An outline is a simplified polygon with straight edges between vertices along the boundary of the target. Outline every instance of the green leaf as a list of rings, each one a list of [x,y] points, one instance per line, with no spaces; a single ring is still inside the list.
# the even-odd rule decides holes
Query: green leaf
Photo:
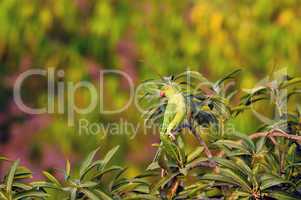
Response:
[[[6,186],[6,192],[9,194],[11,194],[12,186],[14,179],[15,173],[19,164],[19,160],[18,160],[14,162],[10,169],[9,173],[7,177]]]
[[[245,173],[244,169],[240,168],[240,166],[232,160],[228,160],[223,158],[213,158],[213,160],[217,162],[220,165],[225,168],[227,168],[233,171],[238,172],[243,175]]]
[[[290,194],[285,193],[283,192],[271,191],[273,192],[269,193],[269,196],[274,198],[278,200],[300,200],[300,198],[299,197],[295,197]]]
[[[131,194],[133,195],[129,195],[128,197],[123,198],[123,200],[157,200],[159,199],[155,196],[146,194]]]
[[[288,81],[281,83],[280,88],[281,89],[283,89],[293,85],[301,83],[301,78],[297,77],[298,78],[294,78]]]
[[[287,169],[292,167],[301,166],[301,163],[295,163],[288,165],[285,170],[287,170]]]
[[[233,159],[240,170],[241,172],[247,176],[249,177],[247,178],[249,178],[253,176],[252,169],[248,166],[244,160],[238,157]]]
[[[85,171],[80,178],[82,182],[84,180],[85,180],[87,174],[93,170],[93,169],[97,168],[97,170],[101,171],[104,169],[99,169],[102,165],[103,167],[103,161],[101,160],[97,160],[91,163]]]
[[[32,187],[24,183],[18,182],[14,182],[13,185],[14,188],[18,188],[22,190],[31,190],[32,188]]]
[[[18,167],[17,168],[15,174],[14,179],[21,179],[32,178],[32,172],[28,169],[26,167],[20,166]]]
[[[277,177],[273,177],[273,176],[269,178],[265,180],[264,180],[260,186],[261,191],[262,190],[265,190],[271,188],[271,187],[286,183],[291,184],[293,184],[289,181],[287,181]]]
[[[31,190],[29,191],[24,191],[17,194],[14,198],[14,200],[24,199],[37,197],[44,198],[49,196],[48,194],[41,192]]]
[[[88,155],[83,162],[80,168],[80,177],[82,177],[86,172],[89,167],[92,163],[96,153],[99,151],[99,148],[97,148]]]
[[[153,186],[152,187],[152,192],[156,191],[161,187],[163,187],[170,181],[175,177],[179,175],[179,173],[172,173],[174,174],[170,174],[160,179],[158,183],[157,183]]]
[[[292,144],[292,146],[291,144],[288,150],[287,157],[287,161],[288,159],[289,164],[291,164],[295,162],[295,154],[297,146],[296,144]]]
[[[131,181],[127,181],[125,182],[124,183],[124,184],[117,186],[119,187],[114,188],[114,193],[127,193],[131,191],[133,191],[141,185],[146,183],[142,182],[137,182]]]
[[[162,148],[164,151],[167,157],[174,161],[178,162],[180,165],[181,161],[181,157],[179,153],[177,145],[172,141],[170,139],[167,135],[161,135],[160,137],[162,144]]]
[[[235,70],[226,75],[222,78],[215,82],[214,87],[215,88],[216,88],[220,85],[227,80],[232,79],[234,79],[242,70],[240,69],[236,69],[238,70]]]
[[[1,192],[0,190],[0,196],[3,200],[7,200],[8,199],[4,193],[5,192]]]
[[[119,146],[117,146],[115,147],[108,152],[102,161],[103,163],[102,169],[104,169],[108,163],[112,158],[118,150],[119,148]]]
[[[256,151],[256,147],[253,141],[246,135],[238,133],[234,134],[234,136],[242,140],[242,144],[244,148],[250,152],[254,152],[253,153]]]
[[[66,169],[65,174],[66,172],[65,176],[67,180],[70,176],[71,167],[70,162],[68,159],[66,162],[66,167],[65,171]]]
[[[110,189],[107,191],[112,192],[113,190],[113,188],[118,184],[116,183],[122,175],[127,169],[128,168],[124,168],[117,173],[117,174],[112,177],[110,183],[108,184],[109,186],[108,188]]]
[[[204,150],[204,147],[197,147],[194,151],[189,154],[187,158],[187,162],[189,163],[199,157]]]
[[[111,197],[103,191],[98,189],[99,190],[94,190],[95,194],[97,194],[101,199],[102,200],[113,200],[113,198]]]
[[[214,143],[214,144],[218,146],[223,149],[224,149],[223,146],[227,146],[226,147],[231,149],[235,149],[239,150],[239,152],[243,155],[249,155],[252,153],[246,149],[242,144],[237,141],[227,140],[220,140]],[[228,153],[232,153],[231,152],[233,153],[234,152],[232,151]]]
[[[228,183],[232,185],[236,185],[238,184],[234,181],[233,180],[233,179],[226,177],[225,176],[216,174],[209,173],[204,175],[200,178],[200,180],[204,180],[215,181],[223,183]]]
[[[122,171],[123,169],[122,167],[118,166],[114,166],[110,167],[104,170],[100,171],[98,171],[94,174],[93,175],[93,179],[98,178],[100,178],[104,175],[108,173],[110,173],[116,171]]]
[[[81,189],[80,191],[85,194],[85,196],[89,198],[91,200],[103,200],[101,199],[93,192],[87,189]]]
[[[266,142],[266,137],[263,137],[259,139],[256,143],[256,151],[257,153],[261,151],[263,149]]]
[[[149,171],[153,170],[160,169],[160,164],[159,166],[158,162],[151,162],[153,163],[149,164],[146,170]]]
[[[236,173],[230,170],[226,169],[221,169],[220,172],[221,175],[231,179],[235,182],[236,182],[236,185],[240,186],[243,191],[247,192],[251,192],[252,190],[252,189],[249,184],[248,181],[243,178],[243,177]]]
[[[61,185],[57,179],[52,175],[46,171],[43,171],[43,175],[52,183],[59,187],[61,186]]]
[[[4,156],[0,156],[0,161],[8,161],[10,160],[5,157]]]
[[[60,189],[60,186],[55,183],[51,183],[44,181],[34,181],[36,182],[31,182],[30,185],[35,188],[47,188],[56,189],[56,190]]]
[[[78,185],[82,188],[88,188],[97,186],[99,183],[91,181],[89,181],[85,182]]]
[[[180,78],[184,78],[182,77],[187,78],[185,77],[189,78],[193,78],[201,82],[205,83],[209,83],[209,81],[200,73],[196,71],[192,71],[188,70],[176,76],[174,80],[176,80]]]

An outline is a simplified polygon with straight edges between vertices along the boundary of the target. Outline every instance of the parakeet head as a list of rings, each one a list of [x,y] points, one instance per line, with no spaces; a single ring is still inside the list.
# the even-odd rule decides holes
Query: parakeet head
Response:
[[[166,97],[168,98],[174,95],[179,93],[179,91],[176,86],[170,85],[169,84],[164,86],[163,86],[160,92],[160,97]]]

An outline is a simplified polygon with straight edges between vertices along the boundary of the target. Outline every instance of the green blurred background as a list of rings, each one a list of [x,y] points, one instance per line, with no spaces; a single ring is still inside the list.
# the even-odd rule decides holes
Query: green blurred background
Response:
[[[128,74],[137,85],[146,79],[157,78],[161,75],[167,75],[181,73],[187,69],[196,70],[213,80],[234,69],[242,68],[243,72],[240,81],[241,88],[250,88],[271,72],[273,68],[287,68],[290,75],[301,74],[301,5],[299,0],[260,0],[224,1],[220,0],[178,1],[167,0],[163,1],[149,0],[132,1],[128,0],[28,0],[24,1],[14,0],[1,0],[0,5],[0,141],[0,153],[13,159],[20,158],[24,164],[33,170],[38,179],[40,169],[56,169],[64,166],[65,159],[69,158],[75,166],[82,157],[100,145],[103,152],[118,144],[122,146],[115,161],[129,167],[129,176],[137,173],[151,161],[154,150],[150,145],[158,140],[157,135],[139,133],[134,139],[130,139],[125,132],[103,138],[98,135],[79,135],[78,127],[68,127],[66,115],[55,114],[47,115],[29,115],[20,111],[14,103],[12,90],[16,79],[20,73],[32,68],[52,68],[65,70],[65,77],[56,81],[77,81],[86,80],[98,85],[98,72],[105,69],[118,69]],[[128,101],[129,87],[123,80],[117,77],[110,77],[105,80],[104,103],[106,108],[116,108]],[[23,86],[23,97],[27,104],[37,107],[46,106],[47,94],[47,80],[36,77],[25,82]],[[108,124],[122,119],[135,124],[142,123],[141,115],[132,104],[130,108],[121,113],[113,115],[103,115],[96,111],[85,116],[77,116],[77,120],[84,117],[93,122]],[[238,129],[247,132],[255,131],[259,122],[249,113],[245,113],[243,118],[234,122]],[[79,90],[76,95],[76,104],[84,106],[90,101],[87,91]]]

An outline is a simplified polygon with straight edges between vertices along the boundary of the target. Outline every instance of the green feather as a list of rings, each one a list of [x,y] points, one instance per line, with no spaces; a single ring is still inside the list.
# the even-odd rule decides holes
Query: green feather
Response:
[[[173,85],[168,85],[163,91],[167,98],[167,105],[164,114],[163,122],[160,131],[160,137],[161,143],[160,148],[168,157],[177,162],[180,164],[184,163],[184,159],[177,144],[168,136],[171,135],[173,130],[180,126],[185,118],[186,114],[186,106],[185,99],[182,93],[177,88],[172,86]]]

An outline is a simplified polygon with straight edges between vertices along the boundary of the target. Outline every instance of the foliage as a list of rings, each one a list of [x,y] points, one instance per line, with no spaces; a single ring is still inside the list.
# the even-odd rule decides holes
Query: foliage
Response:
[[[300,123],[300,108],[292,112],[287,109],[285,101],[293,96],[299,94],[301,79],[297,77],[279,76],[275,79],[270,79],[254,89],[246,91],[237,105],[232,101],[237,91],[233,88],[229,89],[228,84],[238,77],[239,69],[226,75],[217,81],[211,82],[197,72],[189,71],[174,77],[168,77],[161,80],[151,80],[141,97],[141,99],[149,110],[144,114],[146,121],[161,125],[167,99],[158,94],[166,85],[177,84],[179,90],[185,97],[187,108],[186,119],[173,130],[175,140],[169,139],[170,143],[163,143],[165,152],[164,156],[153,160],[144,173],[133,178],[128,178],[123,175],[126,169],[109,163],[119,147],[112,148],[100,161],[94,159],[99,149],[94,150],[83,160],[78,173],[72,172],[70,162],[66,162],[63,179],[58,178],[48,172],[44,171],[45,181],[30,181],[31,173],[28,169],[19,165],[19,161],[13,162],[8,172],[2,181],[0,191],[1,198],[9,200],[16,199],[90,199],[94,200],[101,199],[107,200],[112,199],[202,199],[289,200],[296,200],[301,198],[301,148]],[[275,109],[275,118],[262,125],[258,132],[248,135],[228,128],[234,118],[240,117],[242,112],[252,108],[252,104],[257,104],[266,100],[271,100]],[[186,142],[188,130],[200,145],[191,151],[188,150]],[[4,158],[2,158],[3,162],[12,162]]]
[[[263,75],[269,73],[273,67],[286,66],[291,74],[300,73],[301,32],[300,3],[296,0],[248,0],[238,1],[204,0],[183,1],[175,3],[171,0],[162,1],[150,0],[130,1],[100,0],[29,0],[25,1],[15,0],[0,1],[0,91],[0,118],[5,120],[0,123],[1,141],[8,148],[1,148],[1,152],[12,154],[12,157],[18,157],[20,152],[16,150],[15,145],[22,146],[22,157],[32,164],[31,168],[60,167],[64,164],[60,162],[50,162],[42,156],[30,156],[36,153],[40,155],[49,152],[47,147],[56,145],[58,153],[51,148],[52,152],[62,160],[65,153],[71,156],[75,151],[82,156],[101,142],[105,144],[109,141],[116,145],[123,141],[120,163],[127,161],[125,154],[135,154],[130,157],[137,157],[135,147],[153,140],[148,135],[135,140],[123,140],[112,136],[100,141],[99,137],[86,136],[87,145],[80,145],[83,138],[77,134],[76,129],[66,126],[66,115],[58,114],[53,116],[46,125],[40,122],[41,118],[37,119],[20,112],[12,103],[12,83],[19,74],[29,69],[46,69],[51,67],[65,71],[65,76],[61,81],[74,81],[89,80],[94,83],[98,71],[105,69],[116,69],[124,71],[133,79],[135,83],[158,74],[181,73],[185,68],[200,71],[212,79],[224,74],[238,66],[245,68],[242,88],[255,84]],[[23,87],[24,95],[25,101],[34,107],[44,107],[46,103],[47,87],[44,80],[32,78]],[[113,78],[106,82],[104,104],[105,108],[115,108],[128,101],[123,80]],[[140,115],[134,107],[116,116],[108,116],[93,112],[86,116],[90,121],[107,123],[125,116],[128,121],[137,122]],[[244,131],[250,131],[258,123],[252,116],[246,115],[247,120],[237,122]],[[85,105],[89,102],[84,91],[79,90],[75,98],[76,105]],[[109,145],[104,145],[105,150],[110,149]],[[38,124],[32,128],[32,121]],[[14,138],[15,131],[17,136],[20,140]],[[22,130],[15,130],[20,125]],[[140,161],[139,166],[146,163]],[[30,130],[23,131],[24,127]]]

